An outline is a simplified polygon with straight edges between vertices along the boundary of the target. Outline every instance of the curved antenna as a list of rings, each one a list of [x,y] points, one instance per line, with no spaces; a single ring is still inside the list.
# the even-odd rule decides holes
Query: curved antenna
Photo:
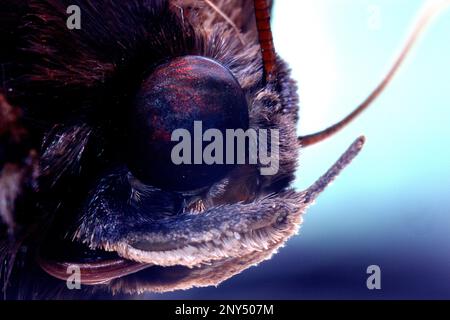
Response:
[[[276,64],[276,56],[270,23],[270,6],[267,0],[254,0],[254,6],[256,19],[256,23],[261,51],[263,61],[264,73],[264,77],[267,84],[274,81],[276,76],[275,72]]]
[[[312,145],[322,141],[332,136],[345,127],[372,104],[376,99],[384,90],[391,81],[408,54],[427,24],[435,14],[444,8],[445,6],[450,4],[450,0],[444,2],[436,3],[424,10],[423,14],[416,24],[404,47],[391,68],[381,82],[361,104],[356,109],[343,119],[337,123],[321,131],[311,134],[299,137],[298,140],[301,146],[304,147]]]

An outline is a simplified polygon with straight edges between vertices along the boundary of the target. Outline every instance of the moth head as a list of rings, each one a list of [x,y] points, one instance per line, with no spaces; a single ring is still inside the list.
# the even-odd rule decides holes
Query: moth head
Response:
[[[241,259],[248,260],[246,267],[268,257],[296,231],[307,202],[302,202],[302,195],[291,190],[289,185],[293,181],[299,147],[296,132],[298,105],[296,86],[285,63],[273,53],[271,61],[273,69],[268,69],[265,63],[270,44],[260,45],[257,35],[257,23],[252,2],[243,1],[245,15],[235,20],[243,31],[241,38],[236,36],[236,30],[214,9],[207,7],[200,10],[215,19],[203,18],[192,11],[162,5],[149,8],[147,2],[136,1],[140,6],[134,7],[118,2],[100,17],[97,11],[79,4],[85,17],[96,17],[87,21],[69,44],[99,43],[85,52],[84,60],[95,66],[80,74],[86,82],[70,75],[74,70],[66,59],[60,64],[48,64],[48,52],[62,51],[60,47],[67,44],[64,39],[52,40],[53,50],[44,50],[35,44],[39,68],[46,71],[32,76],[34,84],[83,92],[73,96],[78,99],[73,105],[88,106],[77,110],[83,117],[47,131],[41,160],[44,168],[43,180],[50,181],[50,194],[69,188],[72,181],[82,182],[75,193],[63,200],[57,210],[64,213],[57,216],[40,247],[39,263],[49,273],[58,277],[64,276],[60,267],[69,264],[78,264],[84,271],[86,282],[105,282],[140,268],[155,265],[166,268],[179,267],[202,270],[208,266],[228,266],[231,270],[215,280],[216,284],[239,271],[234,266]],[[191,136],[190,161],[195,162],[195,125],[201,121],[203,134],[212,129],[225,138],[227,130],[277,131],[279,138],[276,147],[269,138],[268,147],[279,165],[279,170],[271,175],[261,175],[262,163],[237,164],[235,150],[231,164],[176,164],[173,160],[173,151],[181,141],[172,141],[173,134],[181,131]],[[223,159],[229,158],[225,140],[222,146]],[[94,255],[103,267],[95,268],[91,262]],[[136,269],[116,261],[127,261],[140,266]],[[38,34],[49,25],[38,23]],[[47,4],[38,10],[48,15]],[[81,168],[78,175],[67,168]],[[100,20],[109,28],[97,28]],[[231,14],[235,6],[223,7]],[[111,52],[105,58],[105,46]]]
[[[83,13],[82,29],[68,34],[59,32],[65,28],[65,7],[57,0],[35,3],[27,16],[27,62],[32,61],[14,92],[24,92],[20,104],[34,116],[30,129],[36,138],[40,164],[39,193],[33,195],[39,223],[35,234],[39,265],[49,274],[62,279],[67,279],[67,265],[80,266],[84,284],[107,283],[142,270],[147,280],[153,270],[165,269],[169,283],[165,286],[148,284],[147,290],[165,291],[194,286],[217,284],[248,267],[268,258],[298,230],[305,209],[362,148],[363,138],[358,139],[329,171],[307,190],[300,192],[291,189],[301,143],[297,137],[298,106],[297,87],[285,62],[275,54],[269,23],[269,7],[265,1],[226,2],[221,8],[210,5],[190,11],[191,1],[99,1],[87,3],[75,0]],[[172,153],[178,141],[172,141],[172,134],[179,130],[193,137],[195,133],[195,122],[202,122],[202,132],[213,128],[223,135],[227,129],[277,130],[279,136],[276,157],[280,169],[273,175],[261,175],[262,164],[226,165],[222,164],[180,165],[173,162]],[[181,271],[184,281],[169,282]],[[193,158],[196,151],[194,142],[190,150]],[[32,127],[36,123],[44,123],[43,127]],[[223,16],[236,18],[228,21]]]

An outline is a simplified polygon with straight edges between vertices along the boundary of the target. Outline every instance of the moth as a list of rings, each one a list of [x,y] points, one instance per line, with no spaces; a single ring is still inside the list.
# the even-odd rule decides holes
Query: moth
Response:
[[[297,165],[299,149],[319,142],[338,132],[370,105],[390,81],[431,14],[425,15],[387,76],[365,101],[346,118],[318,133],[300,137],[296,135],[299,105],[295,81],[291,78],[289,67],[275,52],[270,25],[271,1],[223,0],[126,0],[2,0],[0,19],[0,156],[1,278],[5,297],[39,297],[55,294],[67,296],[78,292],[66,288],[69,267],[79,269],[83,294],[100,289],[110,293],[163,292],[217,284],[270,257],[298,231],[304,212],[360,151],[365,137],[358,137],[329,170],[306,190],[298,191],[291,187]],[[187,127],[196,119],[211,126],[279,130],[278,160],[280,169],[273,175],[261,175],[259,165],[176,167],[165,156],[171,144],[167,133],[178,127]],[[81,29],[68,30],[66,24],[68,6],[80,7]]]

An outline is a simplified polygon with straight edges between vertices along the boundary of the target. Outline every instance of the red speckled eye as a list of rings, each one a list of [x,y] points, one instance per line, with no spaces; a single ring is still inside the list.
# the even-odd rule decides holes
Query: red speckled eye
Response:
[[[233,166],[225,164],[183,164],[175,165],[171,158],[171,151],[178,141],[171,141],[172,132],[177,129],[186,129],[194,140],[194,121],[201,121],[203,132],[212,128],[220,130],[225,137],[225,129],[247,129],[249,124],[248,106],[244,92],[235,78],[228,69],[213,60],[198,56],[183,56],[175,59],[156,68],[144,82],[138,94],[130,114],[130,125],[128,164],[133,174],[144,183],[171,190],[184,191],[203,187],[224,176]],[[190,154],[194,157],[193,142]],[[224,145],[223,153],[227,152]]]

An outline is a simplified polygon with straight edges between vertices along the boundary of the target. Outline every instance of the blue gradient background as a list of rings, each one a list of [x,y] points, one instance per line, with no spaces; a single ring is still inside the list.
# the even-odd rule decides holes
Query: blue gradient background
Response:
[[[307,187],[331,165],[352,141],[360,134],[366,135],[367,143],[361,154],[319,198],[316,204],[307,213],[300,234],[296,236],[272,259],[246,271],[215,288],[204,288],[166,294],[148,295],[144,298],[163,299],[245,299],[376,298],[450,298],[450,61],[450,10],[446,9],[429,27],[393,82],[376,103],[348,128],[330,140],[302,151],[296,186],[299,190]],[[288,60],[299,83],[302,98],[302,83],[326,81],[333,77],[333,89],[328,85],[311,89],[329,99],[329,105],[316,109],[313,98],[302,102],[299,133],[305,134],[321,129],[340,119],[362,101],[381,79],[404,42],[424,1],[416,0],[312,0],[306,1],[276,0],[273,20],[275,41],[280,55]],[[308,53],[310,34],[318,27],[327,38],[328,47],[332,50],[316,55],[317,59],[304,61],[316,53]],[[372,264],[381,266],[381,290],[367,290],[366,285],[366,267]],[[307,28],[300,23],[302,15],[298,13],[305,1],[314,6],[318,19],[311,19],[311,25]],[[380,10],[380,28],[375,30],[369,26],[370,8],[374,5]],[[334,62],[335,74],[330,76],[320,67],[330,61]],[[301,65],[319,69],[321,74],[302,73]]]

